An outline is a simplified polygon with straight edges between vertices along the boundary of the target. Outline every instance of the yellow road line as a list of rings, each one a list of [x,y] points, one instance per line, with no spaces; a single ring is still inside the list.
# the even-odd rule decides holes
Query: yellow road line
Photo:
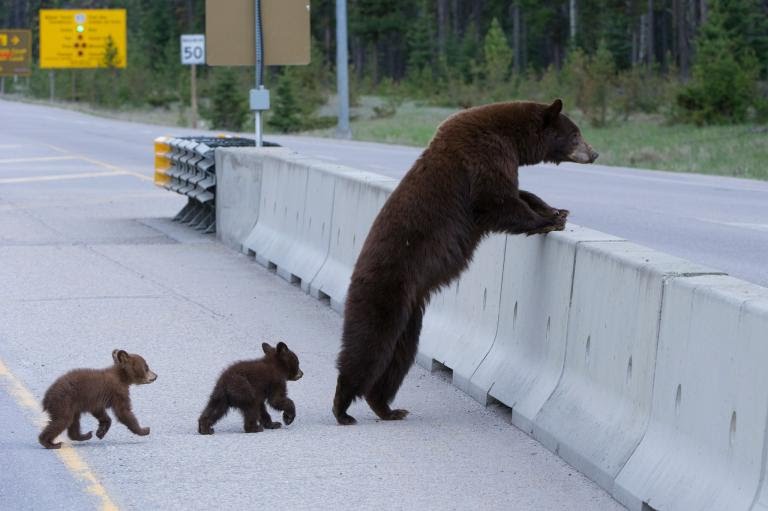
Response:
[[[86,161],[103,167],[117,173],[125,174],[133,176],[146,181],[153,181],[153,177],[144,175],[136,172],[129,171],[117,166],[98,160],[82,155],[77,155],[78,158]]]
[[[72,160],[79,159],[75,156],[49,156],[47,157],[32,157],[22,158],[0,159],[0,164],[18,163],[37,162],[51,161]]]
[[[92,173],[60,174],[61,175],[49,175],[28,177],[12,178],[0,178],[0,185],[7,184],[14,184],[34,182],[53,181],[77,179],[82,179],[100,177],[111,177],[121,175],[127,175],[127,172],[94,172]]]
[[[81,154],[73,153],[63,148],[49,144],[42,144],[54,150],[70,155],[71,157],[80,159],[105,168],[113,172],[117,172],[133,176],[146,181],[152,181],[155,179],[151,176],[149,176],[135,172],[130,171],[114,165],[98,160],[89,157]]]
[[[70,445],[62,444],[61,448],[54,451],[68,469],[75,477],[84,481],[86,485],[86,491],[99,499],[100,503],[99,510],[104,511],[115,511],[119,509],[110,497],[105,489],[88,465]],[[0,379],[6,380],[10,394],[20,406],[27,409],[34,418],[34,424],[41,429],[48,422],[41,412],[39,404],[32,394],[15,375],[14,376],[0,358]]]

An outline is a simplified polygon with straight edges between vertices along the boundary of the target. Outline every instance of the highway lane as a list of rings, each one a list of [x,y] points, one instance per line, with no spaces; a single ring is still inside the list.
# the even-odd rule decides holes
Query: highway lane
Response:
[[[536,193],[555,206],[571,210],[571,221],[712,267],[757,284],[768,285],[768,266],[765,262],[768,251],[768,182],[713,176],[653,171],[596,165],[586,166],[564,164],[559,166],[543,165],[521,168],[521,187]],[[0,101],[0,118],[12,128],[9,132],[33,140],[37,137],[61,150],[60,154],[82,154],[99,161],[107,161],[128,171],[151,175],[152,169],[151,140],[156,136],[171,134],[212,133],[110,120],[55,108]],[[420,153],[419,148],[382,144],[302,137],[269,135],[268,139],[276,141],[301,153],[324,160],[397,178],[403,175]],[[0,143],[0,160],[10,150]]]
[[[135,140],[134,154],[100,138],[105,147],[92,148],[77,136],[77,128],[51,121],[42,127],[26,126],[24,134],[5,121],[0,124],[0,142],[6,151],[0,158],[0,425],[0,510],[78,509],[124,510],[293,509],[488,509],[606,510],[621,509],[605,492],[509,423],[504,416],[482,406],[442,379],[414,366],[396,399],[413,413],[401,423],[381,423],[362,402],[351,411],[361,423],[351,428],[338,427],[330,411],[336,376],[334,365],[341,328],[340,315],[248,258],[217,243],[214,239],[168,220],[185,202],[183,197],[152,186],[142,162],[150,146]],[[131,389],[134,410],[141,424],[152,428],[149,437],[137,437],[115,421],[105,439],[73,444],[64,438],[70,456],[63,457],[38,445],[41,396],[56,377],[74,367],[105,367],[115,347],[142,354],[159,377],[155,383]],[[236,412],[222,419],[213,436],[197,435],[196,420],[221,369],[234,360],[259,356],[261,341],[285,341],[300,356],[304,378],[287,386],[297,408],[297,420],[287,428],[250,435],[242,433],[242,420]],[[83,417],[84,431],[95,429],[95,419]]]

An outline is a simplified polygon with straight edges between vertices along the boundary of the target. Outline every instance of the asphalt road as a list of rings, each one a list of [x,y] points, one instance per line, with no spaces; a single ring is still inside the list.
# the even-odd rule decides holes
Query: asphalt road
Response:
[[[151,139],[163,129],[103,120],[53,109],[0,102],[0,425],[0,510],[164,509],[489,509],[608,510],[621,508],[605,492],[490,409],[483,408],[446,381],[415,366],[396,400],[413,413],[401,423],[382,423],[361,403],[352,408],[361,424],[347,429],[336,425],[330,411],[341,322],[336,313],[246,257],[222,246],[210,235],[202,235],[168,220],[184,203],[183,198],[151,184]],[[67,445],[57,452],[42,449],[36,440],[43,419],[38,402],[53,379],[71,368],[107,366],[116,347],[143,354],[159,378],[155,383],[132,389],[133,408],[141,424],[152,428],[149,437],[136,437],[115,421],[106,439]],[[288,385],[298,411],[296,422],[279,430],[247,435],[236,412],[218,423],[214,437],[197,435],[196,420],[220,370],[234,360],[258,356],[262,341],[285,341],[299,354],[305,377]],[[84,416],[83,431],[95,429],[95,419]]]
[[[543,165],[521,168],[521,187],[537,193],[551,204],[571,211],[570,221],[605,232],[703,264],[757,284],[768,286],[768,182],[722,177],[652,171],[595,165],[585,166],[563,164],[559,166]],[[60,148],[59,154],[78,154],[146,175],[151,175],[152,159],[150,145],[153,137],[163,135],[201,133],[172,127],[162,127],[109,120],[59,109],[0,101],[0,116],[3,132]],[[287,136],[268,136],[273,140],[304,154],[328,161],[395,177],[402,177],[421,151],[417,148],[382,144]],[[0,159],[11,150],[0,139]]]

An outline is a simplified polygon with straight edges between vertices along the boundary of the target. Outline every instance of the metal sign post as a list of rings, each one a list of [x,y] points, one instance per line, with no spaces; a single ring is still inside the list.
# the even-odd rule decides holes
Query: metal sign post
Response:
[[[250,109],[254,111],[254,124],[257,146],[263,146],[262,129],[262,113],[270,108],[269,91],[263,86],[263,69],[265,65],[306,65],[310,59],[310,5],[308,0],[206,0],[206,56],[207,66],[255,66],[255,88],[250,90],[249,101]]]
[[[351,132],[349,122],[349,100],[348,77],[347,22],[347,9],[346,0],[336,0],[336,58],[337,80],[337,90],[339,107],[338,120],[336,134],[337,138],[351,139]]]
[[[198,109],[197,105],[196,68],[198,64],[205,64],[205,34],[185,34],[181,36],[181,42],[180,46],[181,52],[181,65],[191,65],[190,74],[190,91],[191,113],[191,123],[193,128],[197,128]]]
[[[269,91],[263,87],[263,67],[264,61],[262,24],[261,9],[261,0],[254,0],[255,70],[255,89],[250,90],[250,107],[254,112],[255,134],[255,141],[256,147],[263,147],[262,122],[262,112],[269,109]]]

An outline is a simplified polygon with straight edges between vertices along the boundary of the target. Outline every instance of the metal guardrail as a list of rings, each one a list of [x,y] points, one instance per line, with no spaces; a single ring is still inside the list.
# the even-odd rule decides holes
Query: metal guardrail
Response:
[[[188,202],[173,219],[207,233],[215,233],[215,200],[216,190],[215,149],[222,147],[242,147],[255,146],[254,140],[244,138],[221,136],[215,137],[157,137],[154,142],[154,152],[155,168],[154,181],[156,185],[188,197]],[[264,146],[277,146],[273,143],[264,142]]]

